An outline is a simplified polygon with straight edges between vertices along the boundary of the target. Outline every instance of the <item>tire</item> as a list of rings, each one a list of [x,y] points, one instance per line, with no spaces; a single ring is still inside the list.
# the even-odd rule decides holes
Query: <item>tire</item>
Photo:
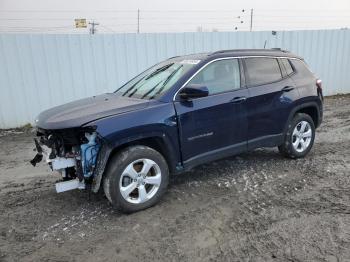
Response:
[[[136,212],[150,207],[157,203],[162,197],[166,191],[169,181],[169,171],[167,163],[163,156],[155,150],[146,146],[137,145],[129,147],[116,154],[109,160],[109,164],[104,178],[103,185],[104,191],[106,196],[113,206],[113,207],[122,212],[127,213]]]
[[[315,136],[315,128],[314,123],[311,117],[307,114],[301,113],[297,113],[294,117],[290,122],[287,129],[284,139],[283,145],[278,146],[279,152],[286,157],[294,159],[304,157],[308,154],[312,147],[314,142]],[[302,128],[305,123],[305,130],[302,132]],[[306,132],[312,132],[310,134]]]

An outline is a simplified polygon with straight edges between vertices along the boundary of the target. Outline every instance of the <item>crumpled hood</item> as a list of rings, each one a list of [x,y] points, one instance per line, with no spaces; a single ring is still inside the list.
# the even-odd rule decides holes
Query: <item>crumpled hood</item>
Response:
[[[40,113],[36,120],[36,125],[41,128],[50,130],[57,129],[61,129],[77,127],[97,119],[131,111],[147,107],[149,102],[146,100],[124,97],[117,95],[114,93],[102,94],[104,95],[95,96],[75,101],[49,109]]]

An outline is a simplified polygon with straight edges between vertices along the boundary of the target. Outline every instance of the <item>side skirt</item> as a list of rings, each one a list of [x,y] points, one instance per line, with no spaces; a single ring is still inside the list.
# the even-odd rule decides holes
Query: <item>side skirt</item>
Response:
[[[261,137],[256,138],[251,140],[248,140],[248,150],[250,150],[263,147],[273,147],[281,145],[283,142],[284,135],[281,133],[282,134],[269,135]]]
[[[213,161],[227,157],[247,151],[247,142],[242,142],[240,143],[221,148],[210,151],[193,157],[185,161],[184,162],[184,169],[181,171],[187,171],[191,169],[196,166],[209,162]]]
[[[258,148],[265,147],[274,147],[279,145],[283,143],[283,139],[284,135],[282,134],[278,134],[272,135],[265,136],[250,140],[247,142],[243,142],[225,147],[213,150],[193,157],[183,162],[183,168],[176,173],[180,173],[188,171],[197,166],[203,164],[238,154],[251,150]]]

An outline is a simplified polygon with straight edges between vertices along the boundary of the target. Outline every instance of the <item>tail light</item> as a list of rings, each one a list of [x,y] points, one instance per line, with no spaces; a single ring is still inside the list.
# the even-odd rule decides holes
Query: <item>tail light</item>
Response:
[[[317,91],[318,95],[321,99],[323,102],[323,94],[322,85],[322,81],[321,79],[317,79],[316,81]]]
[[[321,79],[317,79],[316,82],[316,84],[317,88],[321,90],[322,92],[322,80]]]

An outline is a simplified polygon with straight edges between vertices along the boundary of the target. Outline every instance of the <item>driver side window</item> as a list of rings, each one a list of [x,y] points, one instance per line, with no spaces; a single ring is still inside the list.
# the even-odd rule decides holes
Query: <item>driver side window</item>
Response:
[[[207,66],[196,75],[188,84],[199,84],[207,87],[209,91],[209,95],[221,93],[235,90],[240,88],[240,75],[239,64],[238,59],[226,59],[213,62]]]

